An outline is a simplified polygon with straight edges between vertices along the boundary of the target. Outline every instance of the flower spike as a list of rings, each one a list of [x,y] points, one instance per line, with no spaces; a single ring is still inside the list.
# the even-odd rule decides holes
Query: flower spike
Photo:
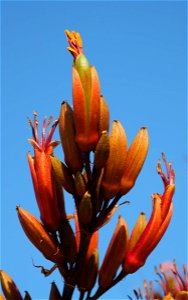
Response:
[[[170,222],[172,216],[173,208],[172,199],[175,189],[174,178],[175,180],[175,171],[171,168],[171,164],[167,163],[163,153],[163,160],[165,163],[167,170],[167,178],[164,174],[158,162],[158,168],[157,170],[161,177],[164,183],[164,192],[162,196],[156,193],[152,194],[153,204],[153,208],[151,216],[145,228],[133,248],[129,246],[130,241],[129,239],[128,248],[123,266],[126,273],[133,273],[137,271],[140,267],[144,265],[147,258],[159,242],[164,234]]]

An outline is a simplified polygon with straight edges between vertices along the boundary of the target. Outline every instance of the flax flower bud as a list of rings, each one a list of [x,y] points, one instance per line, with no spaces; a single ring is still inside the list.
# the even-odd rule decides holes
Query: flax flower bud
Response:
[[[101,134],[101,136],[97,144],[95,149],[94,164],[94,168],[96,169],[100,169],[104,167],[108,159],[110,150],[110,146],[109,137],[107,131],[103,131]]]
[[[69,220],[67,220],[62,223],[62,226],[59,231],[60,236],[61,240],[61,247],[65,256],[66,260],[67,261],[71,264],[73,264],[75,262],[77,253],[76,239],[75,238],[74,233],[70,224],[68,221]]]
[[[95,283],[97,275],[98,269],[99,260],[98,243],[98,231],[95,231],[92,235],[90,240],[86,256],[82,270],[77,282],[78,286],[78,289],[81,291],[90,291],[93,287]]]
[[[99,123],[99,133],[103,132],[101,131],[107,131],[108,133],[109,129],[109,125],[110,115],[107,103],[106,102],[104,96],[101,95],[100,98],[100,106]]]
[[[25,291],[25,293],[24,300],[32,300],[32,299],[29,293],[27,292],[29,291]]]
[[[136,224],[135,224],[130,237],[129,239],[128,248],[129,250],[133,249],[137,242],[144,230],[147,224],[147,222],[145,214],[142,211],[139,216],[137,220]]]
[[[7,300],[23,300],[23,299],[16,285],[12,279],[5,271],[1,270],[0,271],[0,276],[2,289],[5,296]],[[3,296],[2,299],[4,299]]]
[[[60,215],[58,207],[58,203],[55,190],[54,179],[52,173],[52,167],[51,163],[50,156],[53,152],[54,147],[58,145],[59,143],[55,141],[51,141],[54,132],[58,122],[57,119],[54,123],[48,135],[46,137],[46,131],[51,121],[51,117],[47,122],[44,118],[43,124],[43,128],[41,141],[39,143],[38,132],[38,122],[36,119],[36,113],[34,113],[34,119],[33,123],[29,118],[29,123],[32,129],[33,139],[28,139],[34,148],[34,156],[33,158],[29,152],[27,155],[28,161],[31,173],[33,184],[42,222],[43,222],[48,230],[52,232],[58,230],[60,222]]]
[[[68,49],[74,57],[73,70],[72,68],[73,84],[72,88],[73,96],[73,101],[74,115],[76,127],[76,141],[81,151],[86,152],[90,151],[94,149],[99,138],[99,131],[98,133],[99,125],[100,97],[100,85],[97,73],[94,67],[89,65],[87,59],[83,53],[82,42],[79,34],[65,30],[70,46]]]
[[[75,182],[75,186],[77,194],[82,198],[86,191],[86,184],[85,180],[83,176],[80,172],[77,172],[75,178],[74,177]]]
[[[49,298],[49,300],[59,300],[63,299],[61,297],[61,295],[55,283],[56,282],[52,282],[51,287]]]
[[[82,199],[79,205],[78,211],[79,221],[84,225],[88,225],[90,222],[92,218],[93,211],[91,199],[91,196],[87,191],[82,198]]]
[[[64,256],[62,252],[55,241],[52,237],[46,230],[36,217],[24,209],[20,207],[17,207],[17,211],[20,222],[23,229],[28,238],[35,247],[44,255],[46,259],[53,261],[55,263],[62,263],[64,260]]]
[[[171,219],[173,210],[172,198],[175,190],[174,179],[175,179],[175,175],[174,171],[171,167],[171,163],[166,163],[166,159],[162,159],[165,161],[167,172],[167,178],[163,173],[161,168],[158,164],[158,170],[160,175],[163,180],[165,188],[164,192],[162,196],[156,193],[152,195],[153,201],[153,208],[151,216],[145,228],[138,239],[134,246],[129,247],[123,264],[124,269],[127,274],[136,272],[138,269],[144,265],[146,260],[149,255],[157,245],[161,239],[167,229]]]
[[[122,175],[121,182],[121,187],[120,192],[122,195],[128,193],[129,190],[133,187],[138,176],[141,170],[147,155],[149,143],[148,138],[148,134],[147,129],[146,127],[142,127],[134,139],[129,149],[128,149],[123,176]]]
[[[114,197],[116,195],[120,188],[121,178],[122,178],[125,166],[125,161],[127,153],[127,141],[125,132],[122,126],[118,120],[114,121],[112,127],[112,131],[110,135],[110,151],[108,159],[106,165],[104,169],[104,174],[101,185],[102,193],[105,199],[110,199]]]
[[[75,124],[74,120],[73,111],[69,104],[68,103],[64,101],[62,104],[60,113],[59,122],[59,130],[62,146],[63,149],[65,162],[74,174],[78,171],[81,171],[83,166],[81,154],[75,139],[75,133],[76,135],[75,128]]]
[[[72,194],[74,193],[74,184],[73,179],[68,168],[55,156],[53,155],[54,156],[50,156],[51,161],[53,169],[54,172],[57,178],[57,179],[61,184],[66,191]]]
[[[99,273],[99,284],[100,288],[107,288],[111,283],[116,273],[124,258],[127,246],[128,236],[128,229],[125,220],[120,216],[116,227],[106,253],[101,267]]]

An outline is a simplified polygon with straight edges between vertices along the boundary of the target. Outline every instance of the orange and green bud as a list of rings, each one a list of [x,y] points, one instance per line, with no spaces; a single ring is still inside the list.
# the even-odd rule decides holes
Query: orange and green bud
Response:
[[[64,260],[64,255],[61,250],[60,250],[58,245],[51,235],[47,232],[45,228],[36,217],[24,209],[20,207],[17,207],[17,211],[20,222],[23,229],[28,238],[35,247],[43,254],[45,258],[54,262],[55,263],[62,263]]]
[[[64,163],[62,163],[55,155],[51,156],[53,155],[50,156],[51,159],[52,167],[57,179],[57,181],[59,181],[62,187],[68,192],[72,194],[74,194],[74,184],[72,176],[70,173],[69,169],[66,167]]]
[[[125,164],[124,172],[122,177],[121,180],[121,187],[120,192],[122,195],[128,193],[129,190],[133,187],[138,176],[141,170],[147,155],[149,144],[147,128],[146,127],[142,127],[137,134],[128,150],[126,159]]]
[[[100,106],[99,123],[99,133],[103,132],[101,131],[107,131],[108,133],[109,129],[110,115],[107,103],[106,103],[105,99],[101,94],[100,99]]]
[[[81,154],[75,139],[76,137],[75,125],[73,111],[71,107],[66,101],[62,102],[59,120],[59,131],[63,150],[64,154],[64,158],[65,162],[70,169],[72,173],[76,174],[75,173],[82,170],[83,164]]]
[[[74,57],[73,70],[73,84],[72,88],[73,96],[73,102],[74,114],[76,129],[76,141],[81,151],[88,152],[94,149],[96,145],[99,138],[99,122],[100,100],[100,85],[98,76],[96,71],[94,67],[89,65],[89,63],[83,52],[82,46],[82,42],[79,34],[65,30],[70,46],[68,49]]]
[[[101,187],[102,189],[102,193],[105,199],[110,199],[114,197],[119,191],[121,186],[121,178],[122,178],[125,166],[125,162],[127,154],[127,141],[125,132],[120,122],[116,120],[116,121],[113,122],[112,129],[110,136],[110,151],[108,159],[106,165],[104,169],[104,175],[102,181]]]
[[[99,273],[99,284],[100,288],[107,288],[111,283],[116,274],[116,273],[124,258],[127,247],[128,237],[128,230],[127,225],[124,219],[120,216],[116,227],[106,253],[101,267]]]
[[[136,223],[135,224],[130,237],[129,239],[128,246],[129,252],[132,248],[133,249],[137,242],[144,230],[147,224],[147,222],[145,214],[142,211],[139,216]]]
[[[0,274],[1,284],[4,295],[6,298],[6,300],[23,300],[23,299],[16,285],[12,279],[5,271],[1,270],[0,269]],[[4,299],[2,295],[1,294],[1,299]]]
[[[56,282],[52,282],[51,287],[49,298],[49,300],[61,300],[62,298],[60,293],[58,289],[56,284],[54,283]]]
[[[53,148],[59,144],[59,143],[55,141],[51,141],[53,134],[58,123],[58,120],[55,121],[50,130],[48,135],[46,137],[46,131],[51,122],[51,118],[47,121],[45,117],[43,124],[42,137],[40,143],[38,136],[38,122],[36,118],[36,113],[34,113],[34,119],[33,123],[29,118],[29,123],[32,129],[33,139],[28,139],[34,148],[34,156],[33,158],[29,152],[27,155],[28,161],[31,173],[34,188],[38,206],[40,211],[40,216],[42,221],[48,230],[52,232],[58,230],[60,222],[60,214],[58,208],[58,204],[55,189],[54,180],[52,172],[52,166],[50,157],[53,153]]]
[[[82,198],[82,199],[79,205],[78,212],[79,219],[80,223],[84,225],[88,225],[90,222],[92,218],[93,212],[92,204],[91,200],[91,196],[87,191]]]
[[[94,168],[96,169],[100,169],[104,167],[105,167],[107,161],[109,156],[110,148],[110,143],[108,133],[107,131],[102,131],[100,138],[97,144],[95,149],[94,164]]]

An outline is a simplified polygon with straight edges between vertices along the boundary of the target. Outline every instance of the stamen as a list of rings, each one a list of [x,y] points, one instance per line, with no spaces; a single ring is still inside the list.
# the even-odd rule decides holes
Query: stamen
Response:
[[[175,178],[175,173],[173,169],[172,168],[172,162],[167,162],[166,158],[163,152],[162,154],[162,158],[165,164],[165,165],[167,176],[166,176],[162,170],[161,165],[161,164],[160,160],[158,160],[156,168],[158,173],[161,177],[163,181],[165,189],[168,185],[173,184],[174,184]]]
[[[77,56],[81,53],[83,53],[82,42],[82,40],[80,34],[74,31],[70,32],[69,30],[65,30],[65,33],[67,37],[68,42],[70,46],[66,48],[73,56],[75,60]]]
[[[59,119],[55,119],[57,120],[54,120],[54,122],[50,130],[45,142],[44,149],[46,150],[49,145],[49,143],[50,143],[55,130],[59,121]]]
[[[46,120],[46,116],[43,121],[42,133],[41,144],[41,148],[44,149],[45,141],[46,130],[48,125],[47,126]]]
[[[37,113],[35,111],[34,113],[34,125],[33,123],[34,135],[35,140],[38,144],[38,128],[37,127],[39,123],[38,122],[36,118],[37,117]]]

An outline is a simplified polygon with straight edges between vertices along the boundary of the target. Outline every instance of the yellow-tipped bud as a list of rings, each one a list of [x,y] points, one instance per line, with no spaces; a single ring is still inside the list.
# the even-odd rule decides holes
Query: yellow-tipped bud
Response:
[[[111,283],[115,275],[125,256],[126,249],[128,240],[128,230],[127,225],[125,221],[122,216],[120,216],[111,240],[104,258],[101,268],[99,272],[99,286],[103,288],[104,288],[108,287]]]
[[[68,105],[68,103],[64,101],[62,104],[60,113],[59,124],[59,128],[60,136],[64,153],[65,162],[74,174],[75,173],[82,170],[82,160],[80,151],[76,143],[75,136],[75,128],[73,112],[72,108]]]
[[[81,224],[86,225],[88,225],[90,222],[92,218],[93,211],[92,207],[91,196],[88,192],[86,192],[83,197],[79,205],[78,213],[79,219]]]
[[[96,147],[95,151],[94,164],[94,168],[99,169],[103,168],[105,165],[108,159],[110,150],[110,146],[109,137],[107,131],[103,131],[99,140]]]
[[[49,300],[59,300],[63,299],[61,297],[61,295],[55,283],[56,282],[52,282],[51,287],[49,298]]]
[[[85,180],[83,176],[80,172],[77,172],[75,178],[74,177],[76,191],[78,195],[82,198],[86,191],[86,184]]]
[[[0,271],[0,276],[2,289],[5,296],[7,300],[23,300],[23,299],[16,285],[12,279],[5,271],[1,270]],[[2,295],[2,299],[4,299],[3,297]]]
[[[53,238],[48,233],[44,227],[37,218],[30,213],[24,209],[20,207],[17,207],[17,211],[20,222],[23,229],[25,233],[29,239],[33,244],[47,259],[52,261],[55,263],[62,263],[64,260],[64,256],[62,252]]]
[[[100,106],[99,123],[99,133],[100,133],[105,130],[108,132],[109,130],[109,124],[110,116],[108,106],[106,102],[104,97],[101,94],[100,99]]]
[[[57,179],[61,184],[66,191],[72,194],[74,193],[74,186],[73,179],[68,168],[55,156],[50,156],[53,169],[57,178]]]
[[[147,224],[147,222],[145,214],[142,211],[139,216],[136,223],[135,224],[130,237],[129,239],[128,246],[129,251],[133,249],[137,242],[144,230]]]
[[[148,136],[148,132],[146,127],[142,127],[137,134],[128,150],[126,159],[125,164],[124,172],[122,177],[121,180],[121,187],[120,192],[122,195],[127,193],[134,185],[137,178],[141,170],[147,155],[149,144]]]
[[[115,120],[117,121],[114,121],[112,127],[112,131],[110,135],[110,151],[108,160],[104,169],[104,174],[101,186],[102,188],[102,192],[105,199],[110,199],[114,197],[116,195],[120,188],[121,178],[122,178],[125,166],[125,161],[127,153],[127,142],[126,135],[124,129],[119,121]]]

